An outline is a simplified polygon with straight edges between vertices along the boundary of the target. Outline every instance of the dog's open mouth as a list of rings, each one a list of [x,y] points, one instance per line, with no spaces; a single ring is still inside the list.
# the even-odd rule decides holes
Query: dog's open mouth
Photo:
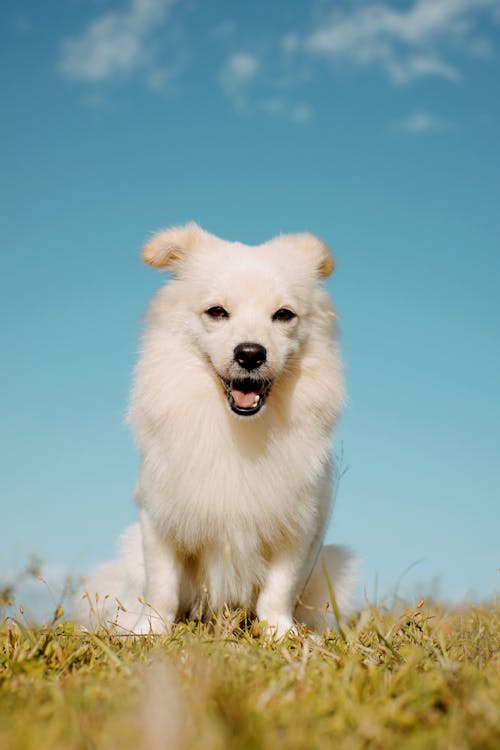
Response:
[[[263,406],[271,384],[269,380],[256,380],[249,378],[243,379],[223,380],[229,405],[233,412],[239,415],[250,416],[258,413]]]

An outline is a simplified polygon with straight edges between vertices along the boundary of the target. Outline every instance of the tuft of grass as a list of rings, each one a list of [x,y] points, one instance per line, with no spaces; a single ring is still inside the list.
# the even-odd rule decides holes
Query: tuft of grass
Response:
[[[222,612],[209,624],[179,623],[168,636],[122,636],[110,629],[88,634],[69,621],[63,621],[61,608],[47,627],[31,627],[20,618],[6,619],[0,629],[0,747],[12,750],[88,750],[92,748],[131,750],[198,750],[244,750],[333,748],[337,750],[374,749],[499,750],[500,741],[500,603],[451,609],[420,602],[418,607],[388,610],[382,606],[364,609],[342,625],[342,636],[332,631],[320,636],[303,631],[280,642],[267,638],[258,623],[248,624],[242,612]]]

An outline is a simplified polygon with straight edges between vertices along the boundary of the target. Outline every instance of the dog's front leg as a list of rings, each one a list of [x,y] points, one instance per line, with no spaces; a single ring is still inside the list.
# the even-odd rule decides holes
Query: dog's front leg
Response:
[[[282,552],[270,561],[266,579],[259,594],[256,607],[256,613],[259,620],[266,621],[269,632],[278,638],[282,638],[287,632],[296,630],[293,620],[293,612],[301,580],[300,574],[303,562],[297,554]]]
[[[179,588],[181,564],[173,547],[169,542],[159,537],[152,523],[147,511],[143,509],[140,514],[145,570],[146,585],[144,595],[145,602],[140,616],[133,629],[135,633],[162,633],[168,631],[174,622],[179,606]]]

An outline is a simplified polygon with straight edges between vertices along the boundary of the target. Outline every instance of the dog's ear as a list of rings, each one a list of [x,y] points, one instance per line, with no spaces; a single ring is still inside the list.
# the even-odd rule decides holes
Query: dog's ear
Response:
[[[301,233],[288,236],[291,241],[306,254],[310,257],[315,266],[320,277],[326,278],[333,273],[335,266],[334,258],[328,246],[316,236],[309,233]]]
[[[183,226],[177,227],[172,227],[155,233],[147,243],[142,247],[142,257],[145,262],[154,267],[170,269],[182,261],[183,257],[193,249],[197,244],[201,242],[206,233],[195,223],[190,223]]]

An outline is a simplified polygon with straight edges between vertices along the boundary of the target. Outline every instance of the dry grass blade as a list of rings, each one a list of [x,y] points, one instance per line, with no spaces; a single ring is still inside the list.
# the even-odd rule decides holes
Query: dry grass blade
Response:
[[[209,624],[188,622],[176,625],[168,636],[138,638],[104,630],[97,634],[80,631],[70,622],[55,622],[42,629],[7,619],[0,628],[0,747],[12,750],[79,750],[87,748],[134,750],[168,747],[172,750],[270,750],[283,745],[289,750],[309,748],[408,750],[415,748],[462,748],[469,750],[498,750],[500,743],[500,602],[485,606],[452,610],[420,603],[417,610],[369,608],[355,615],[345,628],[319,636],[305,632],[278,642],[268,638],[249,622],[244,612],[221,611]]]

